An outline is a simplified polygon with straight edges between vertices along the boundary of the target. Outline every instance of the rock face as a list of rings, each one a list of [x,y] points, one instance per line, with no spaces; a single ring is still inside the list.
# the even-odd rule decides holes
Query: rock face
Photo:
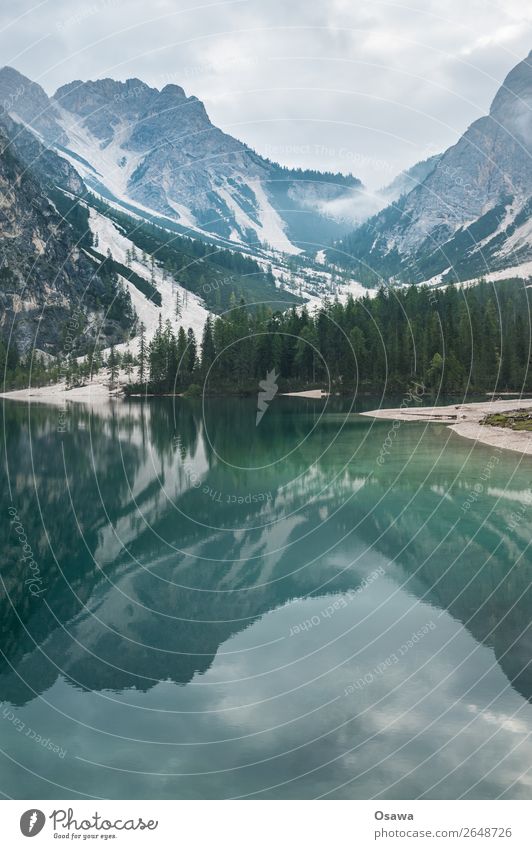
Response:
[[[56,92],[52,102],[52,109],[58,104],[69,112],[81,118],[84,125],[103,147],[112,142],[116,131],[123,121],[132,127],[144,116],[150,101],[151,89],[139,79],[129,79],[126,83],[120,84],[111,79],[102,80],[85,82],[77,80],[62,87]]]
[[[34,174],[42,184],[52,187],[56,186],[62,189],[80,196],[85,192],[85,184],[73,166],[64,158],[60,156],[53,150],[41,144],[33,133],[4,113],[0,113],[0,126],[3,127],[10,144],[11,149],[30,172]]]
[[[40,85],[33,82],[10,66],[4,66],[0,71],[0,105],[2,113],[7,113],[20,123],[31,125],[32,129],[45,141],[49,143],[65,143],[67,139],[62,128],[57,121],[59,114]]]
[[[181,227],[245,245],[268,245],[289,252],[297,252],[295,242],[321,246],[346,231],[346,219],[353,223],[360,219],[356,207],[362,187],[357,178],[318,172],[287,169],[265,159],[212,124],[202,103],[176,85],[167,85],[160,91],[135,78],[122,83],[111,79],[84,82],[77,80],[62,87],[49,99],[43,89],[9,67],[0,70],[0,90],[5,114],[32,129],[44,143],[67,157],[89,187],[109,198],[144,213],[166,216]]]
[[[375,278],[395,276],[407,280],[422,280],[443,273],[447,279],[463,279],[518,264],[532,257],[529,199],[532,195],[532,54],[511,71],[494,99],[489,115],[474,122],[456,144],[444,153],[421,183],[343,240],[340,248],[353,257],[353,265],[371,269]]]
[[[19,125],[4,119],[0,131],[0,235],[2,248],[0,259],[0,335],[5,342],[15,343],[20,354],[25,354],[34,348],[46,352],[67,354],[84,351],[100,332],[102,344],[122,340],[130,320],[123,321],[106,318],[106,310],[116,294],[112,281],[102,278],[81,247],[79,235],[59,212],[49,194],[50,185],[41,182],[20,157],[20,148],[26,149],[21,137]],[[43,156],[51,169],[68,182],[71,168],[51,151],[47,151],[28,133],[30,146],[37,161]],[[67,350],[61,347],[68,323],[73,321],[71,332],[72,342]],[[15,143],[8,135],[9,129],[16,134]]]

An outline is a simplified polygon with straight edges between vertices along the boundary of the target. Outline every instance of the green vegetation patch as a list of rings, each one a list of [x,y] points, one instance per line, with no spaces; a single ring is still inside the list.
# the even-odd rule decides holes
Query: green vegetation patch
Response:
[[[486,416],[480,423],[486,425],[507,428],[517,431],[527,431],[532,432],[532,410],[527,410],[517,409],[519,410],[508,411],[504,413],[497,413]]]

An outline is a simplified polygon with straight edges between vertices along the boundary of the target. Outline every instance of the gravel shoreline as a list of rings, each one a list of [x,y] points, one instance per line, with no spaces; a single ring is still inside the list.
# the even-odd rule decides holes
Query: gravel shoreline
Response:
[[[457,434],[467,439],[494,447],[532,455],[532,433],[487,425],[481,425],[480,421],[487,415],[521,409],[532,409],[532,398],[518,400],[506,398],[501,400],[432,407],[404,407],[392,409],[380,409],[361,413],[363,415],[386,420],[426,422],[444,422]]]
[[[83,386],[67,389],[64,383],[40,387],[33,387],[0,393],[0,398],[11,400],[38,402],[50,404],[63,405],[67,402],[92,403],[104,404],[113,401],[119,400],[123,397],[120,390],[110,394],[108,386],[103,380],[95,380]]]

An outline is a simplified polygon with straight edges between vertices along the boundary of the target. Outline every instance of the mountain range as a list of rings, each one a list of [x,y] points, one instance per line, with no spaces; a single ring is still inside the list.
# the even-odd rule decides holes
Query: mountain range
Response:
[[[429,281],[435,285],[484,277],[528,276],[532,271],[532,53],[510,72],[494,98],[489,114],[473,123],[454,146],[415,165],[371,197],[357,176],[282,167],[213,125],[202,103],[175,84],[158,90],[137,79],[72,81],[49,97],[42,87],[8,66],[0,69],[0,181],[3,198],[0,221],[3,249],[0,265],[0,331],[5,341],[16,323],[15,339],[22,350],[56,351],[68,316],[79,302],[86,313],[82,335],[86,342],[99,336],[102,346],[127,339],[139,315],[151,329],[157,326],[159,312],[175,321],[175,296],[188,303],[179,286],[194,293],[193,311],[180,316],[199,329],[207,310],[223,310],[234,294],[269,299],[320,298],[342,281],[350,286]],[[130,263],[137,247],[147,258]],[[106,254],[117,253],[119,261],[104,262]],[[168,233],[179,242],[170,246]]]
[[[203,104],[194,96],[188,97],[180,86],[168,84],[160,91],[135,78],[121,82],[110,79],[83,82],[78,80],[62,86],[50,99],[41,87],[7,66],[0,70],[0,98],[10,116],[32,130],[44,144],[56,150],[76,168],[88,187],[128,210],[161,217],[186,231],[223,239],[230,245],[254,247],[267,245],[279,251],[297,254],[300,246],[317,243],[319,248],[345,231],[345,215],[334,214],[335,204],[352,209],[352,221],[357,221],[356,203],[362,192],[362,182],[353,176],[285,168],[258,155],[251,148],[212,125]]]

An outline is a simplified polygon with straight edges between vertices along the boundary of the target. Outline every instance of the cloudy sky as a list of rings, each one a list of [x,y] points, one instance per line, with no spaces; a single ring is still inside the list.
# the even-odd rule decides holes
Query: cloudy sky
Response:
[[[200,0],[43,0],[3,0],[0,11],[0,46],[3,62],[17,68],[52,93],[58,86],[73,79],[138,77],[159,88],[172,81],[203,100],[214,122],[269,157],[287,164],[354,173],[372,187],[388,183],[399,170],[452,144],[474,118],[486,113],[497,89],[510,69],[532,50],[532,5],[526,0],[409,0],[403,3],[368,0],[232,0],[217,3]]]

